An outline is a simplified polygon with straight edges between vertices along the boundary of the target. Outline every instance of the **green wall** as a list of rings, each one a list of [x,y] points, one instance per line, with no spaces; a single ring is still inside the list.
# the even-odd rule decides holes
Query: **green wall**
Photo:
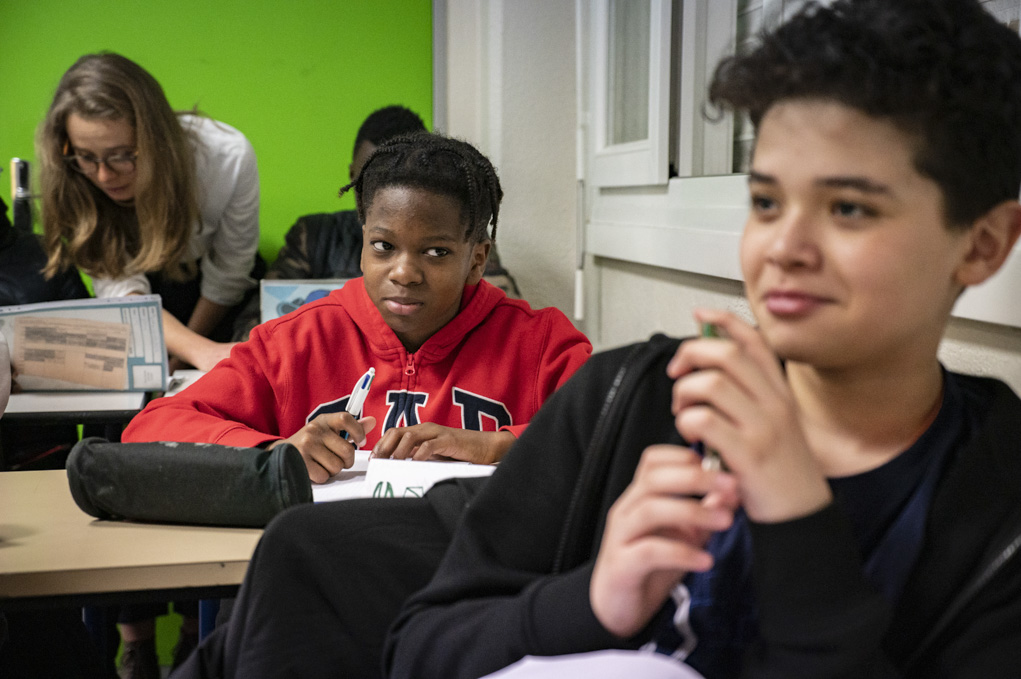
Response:
[[[181,110],[197,106],[204,112],[245,132],[257,152],[261,183],[261,251],[268,260],[274,259],[288,227],[302,214],[354,207],[350,195],[338,200],[336,191],[346,182],[355,132],[368,113],[382,106],[401,102],[419,113],[431,129],[432,113],[432,49],[431,2],[427,0],[176,0],[172,2],[135,0],[25,0],[0,0],[0,166],[0,195],[11,204],[9,166],[11,157],[34,158],[34,133],[49,104],[61,74],[82,54],[102,50],[117,51],[143,65],[162,85],[172,106]]]

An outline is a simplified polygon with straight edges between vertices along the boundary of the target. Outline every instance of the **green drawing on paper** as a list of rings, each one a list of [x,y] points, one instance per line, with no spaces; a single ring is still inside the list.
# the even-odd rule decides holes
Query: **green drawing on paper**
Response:
[[[372,493],[372,498],[394,498],[394,491],[392,485],[389,481],[379,481],[376,485]]]

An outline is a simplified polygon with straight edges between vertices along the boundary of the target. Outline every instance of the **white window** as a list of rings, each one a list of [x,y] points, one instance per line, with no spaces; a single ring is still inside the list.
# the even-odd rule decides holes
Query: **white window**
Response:
[[[668,148],[671,0],[598,0],[591,15],[596,53],[593,63],[593,90],[596,95],[594,110],[595,129],[592,168],[592,179],[600,186],[633,186],[665,183],[668,177]]]
[[[807,0],[577,0],[578,14],[588,28],[584,67],[590,84],[579,111],[586,154],[584,248],[594,255],[739,280],[738,243],[747,211],[746,172],[754,133],[748,120],[725,115],[711,121],[704,116],[708,83],[719,60],[752,41],[762,30],[774,27],[800,9]],[[954,315],[1021,327],[1021,306],[1008,299],[1008,292],[1021,289],[1021,244],[1001,272],[989,282],[963,295]],[[1021,0],[983,0],[986,8],[1016,30],[1021,22]]]
[[[590,151],[587,181],[589,206],[585,248],[596,255],[738,279],[737,242],[746,212],[745,178],[734,174],[735,126],[729,113],[712,122],[702,114],[706,88],[718,59],[732,52],[737,39],[738,17],[746,0],[602,0],[592,3],[578,0],[591,25],[589,57],[590,97],[586,118],[593,122],[587,138]],[[616,123],[632,114],[631,123],[618,129],[635,131],[629,136],[619,133]]]

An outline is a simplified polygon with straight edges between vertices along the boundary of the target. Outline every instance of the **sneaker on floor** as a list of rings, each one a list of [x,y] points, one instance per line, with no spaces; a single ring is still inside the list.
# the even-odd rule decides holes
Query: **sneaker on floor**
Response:
[[[119,679],[161,679],[161,674],[157,657],[155,639],[130,642],[124,641],[118,673]]]
[[[181,631],[178,640],[173,651],[172,670],[178,668],[188,657],[198,644],[198,635],[186,633]]]

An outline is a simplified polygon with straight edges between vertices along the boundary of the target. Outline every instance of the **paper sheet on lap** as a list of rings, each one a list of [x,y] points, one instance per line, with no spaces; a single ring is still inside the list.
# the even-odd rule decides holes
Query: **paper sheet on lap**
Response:
[[[705,679],[690,667],[660,654],[636,651],[609,650],[570,655],[545,657],[528,656],[504,669],[488,675],[482,679],[560,679],[564,677],[584,677],[588,679],[629,679],[636,676],[645,679]]]

